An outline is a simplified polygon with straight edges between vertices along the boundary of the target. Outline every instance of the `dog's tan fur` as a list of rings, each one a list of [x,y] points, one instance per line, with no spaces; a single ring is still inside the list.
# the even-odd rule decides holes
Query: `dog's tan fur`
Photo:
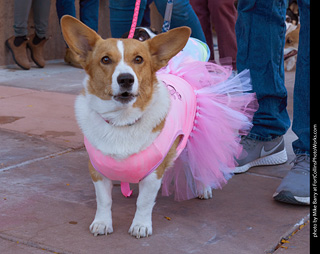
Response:
[[[298,49],[299,41],[300,25],[299,23],[296,28],[297,29],[295,29],[286,35],[285,40],[285,48],[293,47]]]
[[[166,170],[167,169],[171,167],[173,163],[173,161],[176,156],[176,150],[180,142],[181,138],[181,136],[180,136],[178,137],[177,137],[169,151],[167,155],[163,161],[160,165],[156,170],[157,175],[158,179],[161,179],[163,176]]]
[[[91,161],[89,159],[88,163],[88,167],[89,171],[91,177],[94,182],[101,181],[102,179],[102,175],[96,170],[95,169],[92,165]]]

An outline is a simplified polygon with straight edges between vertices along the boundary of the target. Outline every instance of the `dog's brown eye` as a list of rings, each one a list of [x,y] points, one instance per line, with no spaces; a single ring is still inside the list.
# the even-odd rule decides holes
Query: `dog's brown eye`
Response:
[[[111,60],[108,56],[104,56],[101,60],[102,63],[105,64],[111,64],[112,61]]]
[[[143,62],[143,58],[140,56],[136,56],[134,60],[134,63],[139,64],[141,64]]]

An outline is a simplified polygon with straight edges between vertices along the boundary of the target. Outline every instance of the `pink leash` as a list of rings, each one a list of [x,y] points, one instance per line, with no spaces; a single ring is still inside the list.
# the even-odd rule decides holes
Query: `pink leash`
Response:
[[[134,33],[137,23],[139,12],[141,0],[136,0],[136,2],[134,12],[132,23],[128,37],[130,39],[132,39],[134,35]]]
[[[133,18],[131,27],[129,33],[128,38],[131,39],[133,38],[136,26],[137,26],[137,21],[138,19],[140,6],[141,0],[136,0]],[[169,30],[170,26],[171,15],[173,6],[173,0],[168,0],[166,10],[165,21],[163,25],[163,32],[165,32]],[[121,182],[121,190],[122,194],[126,197],[130,197],[131,196],[133,191],[130,188],[130,184],[126,182]]]
[[[136,1],[133,18],[132,23],[128,37],[130,39],[132,39],[134,35],[135,30],[137,23],[139,12],[141,0],[136,0]],[[121,182],[121,190],[122,194],[126,197],[130,197],[133,191],[130,188],[130,184],[126,182]]]

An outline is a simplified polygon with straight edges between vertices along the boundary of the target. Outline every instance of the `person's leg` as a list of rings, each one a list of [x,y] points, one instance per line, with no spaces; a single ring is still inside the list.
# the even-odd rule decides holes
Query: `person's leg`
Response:
[[[244,172],[253,166],[266,165],[275,165],[283,163],[287,161],[287,156],[284,144],[283,136],[290,126],[290,120],[286,109],[287,103],[287,93],[284,83],[284,71],[283,54],[286,26],[285,27],[286,0],[276,0],[272,1],[256,0],[249,0],[245,1],[239,0],[238,5],[238,18],[236,24],[236,33],[238,50],[237,57],[237,67],[239,72],[245,69],[249,69],[251,75],[253,90],[256,94],[259,105],[259,109],[255,114],[253,120],[253,127],[247,137],[243,138],[241,142],[245,151],[237,160],[238,166],[234,172],[238,173]]]
[[[239,0],[238,5],[238,18],[236,24],[236,32],[238,49],[237,58],[237,67],[239,72],[245,69],[249,69],[251,75],[253,90],[256,93],[259,104],[259,109],[255,114],[253,121],[253,127],[249,135],[250,138],[262,141],[269,141],[279,136],[284,135],[290,126],[290,120],[286,109],[287,103],[287,92],[284,83],[284,74],[283,51],[286,27],[285,24],[286,4],[285,0],[277,1],[251,0],[245,1]]]
[[[197,16],[191,6],[189,2],[189,0],[174,0],[173,2],[173,6],[171,22],[170,29],[182,26],[187,26],[191,28],[192,30],[191,37],[197,38],[198,39],[204,42],[206,42],[205,36],[202,30],[200,22]],[[162,16],[164,16],[167,3],[167,1],[165,0],[156,0],[154,1],[159,12]]]
[[[15,0],[14,5],[14,36],[13,36],[6,40],[5,44],[12,54],[13,59],[18,66],[25,70],[30,70],[30,65],[26,50],[28,40],[27,36],[28,32],[27,21],[28,23],[28,18],[32,3],[32,0]]]
[[[295,154],[306,154],[310,155],[310,0],[300,0],[298,1],[301,29],[300,27],[299,42],[298,55],[297,60],[295,81],[294,92],[294,109],[293,122],[292,129],[298,138],[292,145],[294,150]]]
[[[59,21],[59,23],[63,15],[70,15],[74,17],[76,17],[75,0],[56,0],[56,8]]]
[[[33,8],[35,30],[37,37],[41,39],[46,37],[47,30],[50,11],[50,7],[51,1],[49,0],[33,0],[32,8]]]
[[[97,32],[98,32],[99,11],[99,0],[80,0],[80,20],[89,27]]]
[[[190,3],[196,14],[201,24],[201,26],[205,36],[206,42],[210,50],[210,60],[214,60],[214,48],[213,41],[212,28],[210,20],[210,12],[208,6],[208,0],[190,0]]]
[[[236,70],[236,64],[237,46],[235,30],[235,26],[237,17],[237,11],[234,4],[234,0],[208,0],[208,6],[210,10],[211,20],[217,34],[219,55],[219,58],[231,57],[233,69]]]
[[[28,19],[32,3],[32,0],[15,0],[14,3],[14,35],[15,37],[26,36],[28,33],[28,26],[27,28]]]
[[[56,9],[59,21],[60,23],[61,18],[65,15],[70,15],[74,17],[76,17],[76,11],[75,4],[75,0],[56,0]],[[77,57],[69,48],[67,44],[66,45],[66,51],[64,59],[65,62],[75,67],[81,68],[81,66],[78,62]]]
[[[47,30],[48,26],[48,22],[50,11],[50,0],[33,0],[32,8],[33,8],[34,19],[35,33],[31,35],[29,40],[28,43],[28,48],[30,49],[31,53],[31,57],[38,67],[43,68],[45,65],[44,52],[43,54],[44,46],[45,44],[48,39],[46,39]]]
[[[273,196],[275,200],[286,203],[308,205],[310,204],[310,0],[298,0],[301,28],[300,28],[298,53],[294,91],[294,111],[292,129],[299,138],[291,144],[296,155],[293,167],[283,179]]]
[[[134,14],[135,1],[129,0],[110,0],[109,2],[110,16],[110,23],[111,33],[113,38],[119,38],[125,33],[129,31],[132,23],[133,14]],[[137,26],[139,26],[142,20],[144,13],[147,1],[148,0],[141,0],[138,19],[137,24]]]
[[[147,0],[147,2],[144,14],[140,25],[143,27],[149,27],[151,26],[150,11],[150,4],[154,1],[152,0]]]

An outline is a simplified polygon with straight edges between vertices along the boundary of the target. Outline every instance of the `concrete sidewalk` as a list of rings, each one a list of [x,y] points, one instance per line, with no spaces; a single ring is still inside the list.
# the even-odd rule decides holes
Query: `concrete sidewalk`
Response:
[[[0,70],[0,253],[8,254],[81,253],[85,254],[98,253],[164,253],[189,253],[248,254],[271,253],[305,254],[310,253],[310,227],[308,223],[309,207],[284,204],[274,201],[271,196],[283,178],[291,167],[289,163],[294,157],[291,144],[296,137],[291,130],[285,135],[286,145],[289,158],[287,163],[279,166],[257,167],[244,174],[234,176],[223,189],[214,191],[214,199],[206,201],[197,199],[182,202],[175,202],[172,197],[158,197],[153,214],[153,235],[148,238],[136,240],[127,233],[135,211],[135,205],[138,189],[134,184],[134,197],[126,199],[121,194],[119,184],[115,184],[113,192],[113,221],[114,233],[107,236],[93,237],[88,229],[94,217],[96,208],[94,188],[87,169],[88,157],[84,148],[81,133],[75,121],[73,106],[75,97],[82,89],[83,70],[67,66],[61,61],[50,61],[44,69],[34,67],[28,71],[23,71],[15,67]],[[292,118],[292,99],[294,79],[294,72],[288,72],[286,76],[286,84],[289,95],[288,109]],[[278,245],[282,238],[289,238],[288,242]]]

